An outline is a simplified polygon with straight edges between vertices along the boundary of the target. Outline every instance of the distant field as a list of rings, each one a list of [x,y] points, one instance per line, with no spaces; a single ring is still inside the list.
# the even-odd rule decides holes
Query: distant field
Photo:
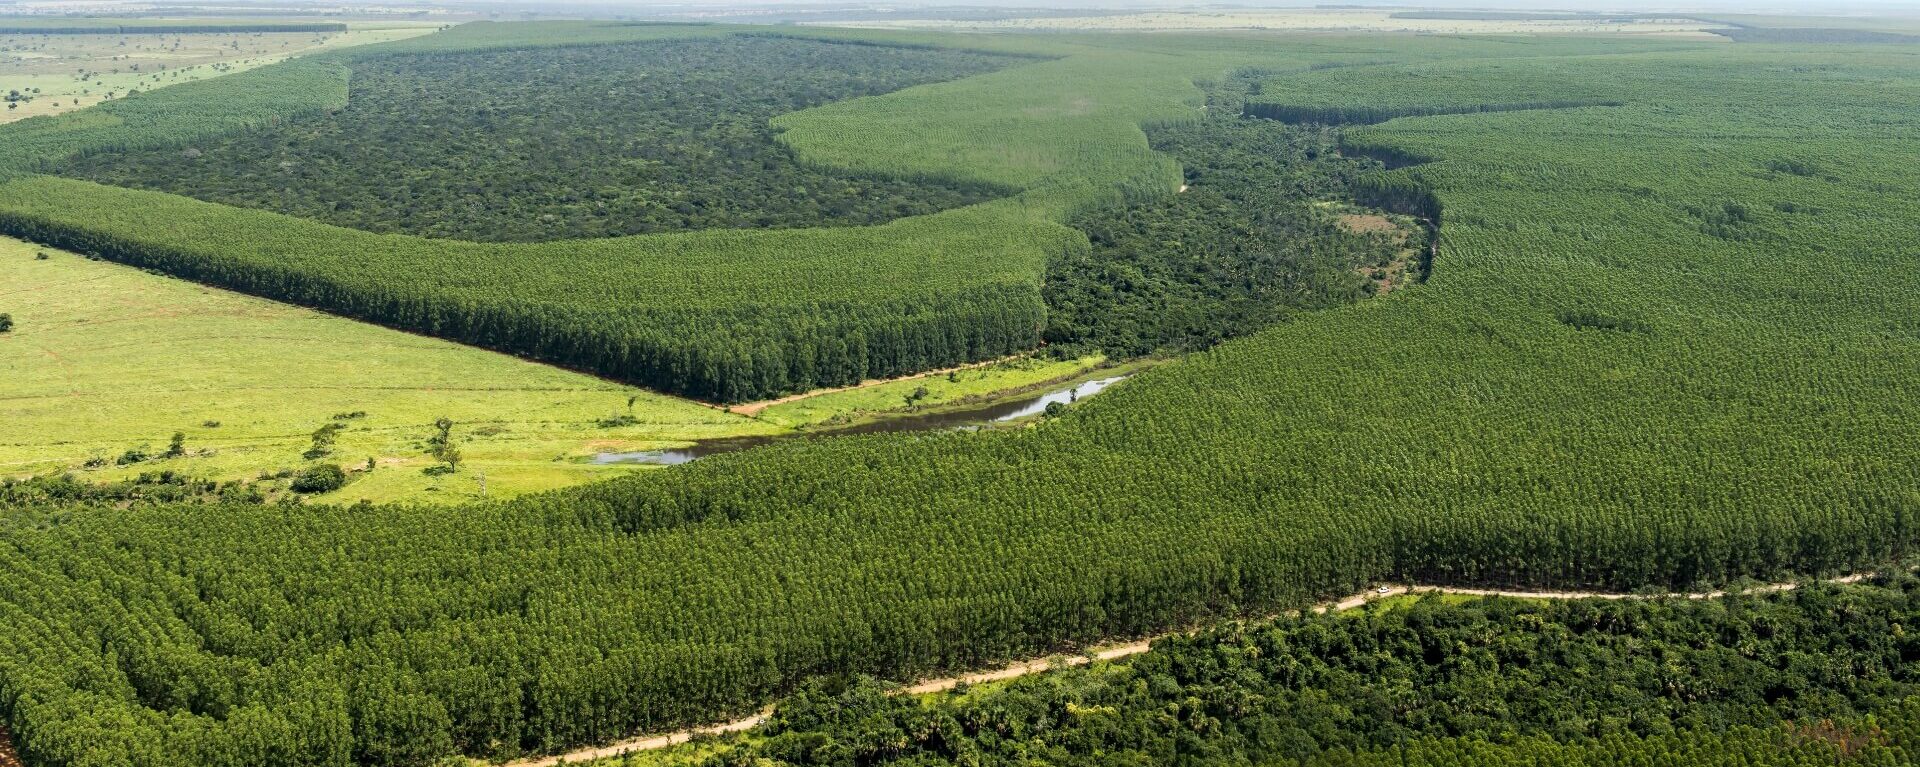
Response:
[[[1385,11],[1346,9],[1239,9],[1214,11],[1156,12],[1070,16],[1039,15],[1023,18],[975,19],[898,19],[831,22],[838,26],[967,30],[1125,31],[1272,30],[1391,31],[1448,34],[1612,34],[1692,37],[1711,36],[1703,30],[1719,25],[1688,18],[1650,18],[1615,21],[1599,18],[1412,18]]]
[[[346,31],[348,25],[340,22],[325,22],[255,18],[251,19],[186,18],[172,19],[102,17],[98,18],[80,18],[59,16],[0,17],[0,34],[25,33],[48,34],[126,34],[159,33],[332,32]]]
[[[300,53],[402,39],[432,32],[435,23],[392,23],[357,25],[344,32],[280,32],[112,34],[30,34],[22,32],[0,32],[0,98],[15,90],[23,97],[8,107],[0,107],[0,123],[71,111],[137,90],[141,91],[238,72],[274,63]]]

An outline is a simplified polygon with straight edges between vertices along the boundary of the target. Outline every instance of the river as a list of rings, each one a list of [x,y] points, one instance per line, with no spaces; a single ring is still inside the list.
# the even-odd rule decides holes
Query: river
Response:
[[[1041,415],[1052,404],[1068,404],[1097,394],[1130,376],[1120,375],[1085,382],[1040,394],[1020,397],[976,408],[900,414],[845,428],[771,435],[703,440],[686,447],[644,451],[599,453],[590,459],[595,464],[679,465],[710,455],[737,451],[782,440],[867,433],[961,429],[972,429]]]

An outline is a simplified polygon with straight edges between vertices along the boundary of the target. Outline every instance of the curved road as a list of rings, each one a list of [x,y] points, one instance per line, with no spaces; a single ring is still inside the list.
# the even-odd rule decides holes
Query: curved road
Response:
[[[1387,585],[1313,607],[1314,612],[1342,611],[1358,608],[1374,600],[1406,594],[1445,594],[1536,599],[1657,599],[1664,598],[1713,599],[1728,596],[1728,591],[1652,594],[1632,594],[1574,591],[1537,591],[1423,586]],[[1163,634],[1152,638],[1121,644],[1099,646],[1079,655],[1038,658],[991,670],[923,681],[898,691],[902,694],[928,694],[949,690],[961,684],[974,684],[1011,679],[1063,666],[1075,666],[1127,657],[1149,651],[1152,640],[1172,634]],[[715,735],[748,730],[764,722],[771,713],[771,707],[752,716],[730,722],[657,735],[644,736],[597,747],[579,749],[564,754],[514,761],[504,767],[552,767],[618,756],[630,752],[660,749],[686,742],[697,735]],[[1799,583],[1787,582],[1764,585],[1737,593],[1750,595],[1788,591],[1798,588]],[[1872,572],[1822,580],[1827,583],[1854,583],[1872,576]]]

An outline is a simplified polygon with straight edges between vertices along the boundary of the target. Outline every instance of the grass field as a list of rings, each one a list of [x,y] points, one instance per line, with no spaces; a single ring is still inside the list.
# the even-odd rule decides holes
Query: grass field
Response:
[[[89,479],[110,479],[165,468],[228,480],[301,465],[312,433],[339,413],[366,412],[347,423],[330,461],[352,466],[374,457],[378,465],[329,499],[470,498],[478,493],[477,475],[485,473],[489,491],[498,496],[573,484],[624,469],[559,460],[605,449],[642,449],[689,439],[771,432],[775,429],[713,408],[521,360],[140,272],[134,269],[0,238],[0,310],[13,314],[17,327],[0,338],[0,366],[11,372],[0,406],[0,419],[9,425],[0,448],[0,473],[16,475],[77,468],[92,458],[109,458],[109,467],[83,473]],[[455,420],[468,468],[452,476],[430,477],[420,470],[435,463],[418,445],[442,416]],[[186,432],[189,457],[114,467],[110,460],[141,444],[162,450],[174,431]],[[594,425],[600,418],[631,412],[641,423],[612,429]]]
[[[415,37],[435,30],[439,24],[408,22],[357,23],[344,33],[218,33],[94,35],[0,35],[0,96],[12,90],[31,97],[10,108],[0,107],[0,123],[72,111],[135,90],[145,90],[214,77],[276,63],[298,54]]]

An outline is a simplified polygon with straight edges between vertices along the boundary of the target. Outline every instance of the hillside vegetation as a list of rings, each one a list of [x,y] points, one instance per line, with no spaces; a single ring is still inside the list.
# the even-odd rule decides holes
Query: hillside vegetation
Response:
[[[881,435],[782,444],[507,504],[295,508],[234,504],[14,511],[0,537],[0,704],[20,746],[40,765],[422,765],[451,752],[498,757],[548,751],[755,709],[814,674],[864,673],[900,679],[1236,613],[1291,607],[1383,578],[1636,588],[1873,567],[1911,551],[1920,501],[1920,324],[1911,258],[1920,251],[1920,173],[1909,157],[1920,119],[1920,70],[1896,49],[1637,42],[1174,36],[1046,39],[1061,58],[775,118],[801,158],[859,170],[903,170],[1021,187],[1017,197],[877,227],[667,236],[677,275],[742,267],[724,257],[757,254],[799,295],[835,269],[872,294],[984,270],[1036,297],[1048,252],[1083,242],[1059,221],[1116,193],[1170,194],[1180,176],[1137,126],[1193,120],[1202,94],[1192,81],[1260,67],[1267,103],[1330,98],[1362,110],[1407,74],[1447,62],[1457,72],[1522,66],[1619,89],[1619,106],[1470,113],[1390,121],[1345,134],[1347,149],[1419,163],[1372,177],[1373,196],[1418,204],[1443,230],[1428,282],[1375,301],[1306,315],[1150,371],[1035,428],[975,434]],[[242,241],[297,268],[316,238],[364,247],[368,284],[426,281],[394,266],[417,256],[413,244],[156,194],[34,177],[0,187],[7,225],[109,243],[179,238],[178,264],[215,263],[189,252],[215,239]],[[1472,759],[1554,753],[1561,746],[1534,741],[1476,746]],[[1771,748],[1782,735],[1742,730],[1724,736],[1737,748]],[[644,277],[608,270],[573,285],[588,291]],[[551,269],[526,268],[514,280],[537,285]],[[967,46],[1027,44],[965,36]]]

